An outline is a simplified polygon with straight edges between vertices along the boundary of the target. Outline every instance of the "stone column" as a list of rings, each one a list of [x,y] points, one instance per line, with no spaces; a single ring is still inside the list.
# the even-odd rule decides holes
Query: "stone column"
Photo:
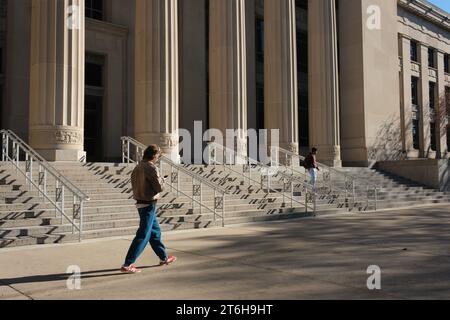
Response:
[[[432,153],[431,146],[430,122],[429,93],[429,74],[428,51],[428,46],[422,43],[419,44],[420,52],[421,73],[420,86],[420,95],[421,99],[419,100],[420,104],[420,127],[419,131],[420,135],[420,155],[418,155],[422,158],[426,158],[430,157]]]
[[[309,99],[310,131],[310,144],[318,148],[318,159],[324,163],[331,166],[341,166],[340,142],[339,101],[338,60],[335,0],[309,0],[308,4],[309,52]]]
[[[413,135],[413,117],[412,100],[411,83],[412,79],[411,66],[411,39],[405,35],[401,35],[400,40],[399,38],[402,55],[402,70],[401,74],[402,88],[403,89],[401,93],[402,97],[401,115],[402,137],[404,151],[406,151],[408,158],[417,158],[417,151],[414,150]]]
[[[241,154],[247,154],[247,75],[246,50],[245,5],[245,0],[210,0],[210,93],[210,128],[221,130],[225,138],[227,129],[239,130],[237,138],[237,151]],[[230,147],[235,144],[234,140],[224,139],[224,143]]]
[[[438,115],[436,123],[437,131],[437,157],[441,159],[448,159],[447,138],[447,125],[446,118],[447,114],[445,100],[445,73],[444,58],[445,52],[438,51],[437,56],[437,65],[438,69],[437,76],[438,102],[436,108],[436,114]]]
[[[178,134],[179,122],[179,66],[178,43],[178,0],[136,0],[135,52],[135,136],[137,140],[147,145],[154,144],[161,146],[163,152],[175,162],[179,162],[179,138]]]
[[[86,157],[83,151],[84,129],[84,91],[85,81],[84,77],[85,61],[85,22],[84,15],[85,9],[84,0],[32,0],[31,68],[30,75],[30,122],[29,139],[30,145],[46,158],[51,161],[77,161]]]
[[[280,147],[287,149],[298,154],[299,143],[298,112],[297,48],[296,37],[296,13],[295,0],[265,0],[264,16],[265,38],[265,123],[266,129],[280,129]]]

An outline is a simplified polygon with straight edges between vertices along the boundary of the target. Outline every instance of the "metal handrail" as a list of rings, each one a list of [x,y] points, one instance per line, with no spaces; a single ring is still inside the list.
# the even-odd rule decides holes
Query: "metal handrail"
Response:
[[[16,173],[20,172],[25,178],[30,191],[35,187],[38,192],[38,196],[42,196],[43,199],[49,201],[55,208],[55,212],[61,214],[61,225],[64,225],[64,218],[66,218],[72,226],[72,233],[75,233],[75,228],[79,233],[79,241],[82,241],[83,225],[83,202],[91,199],[65,177],[64,177],[41,156],[13,132],[10,130],[1,130],[0,133],[2,137],[2,162],[11,162],[16,169]],[[65,192],[66,190],[73,194],[72,218],[66,213],[65,206]],[[55,179],[55,199],[53,200],[47,192],[48,178],[48,174]],[[39,167],[38,182],[33,181],[33,165],[35,162]],[[25,155],[25,172],[20,168],[20,164],[21,150]],[[10,143],[12,143],[12,149],[9,148]],[[79,220],[78,227],[75,220]]]
[[[364,186],[367,188],[366,201],[367,206],[369,206],[370,194],[374,193],[375,209],[377,209],[378,193],[381,188],[377,185],[371,184],[366,182],[362,182],[361,180],[354,177],[322,163],[318,162],[319,166],[326,169],[329,172],[333,172],[335,175],[343,177],[345,182],[345,190],[337,186],[334,186],[334,189],[346,192],[346,200],[347,198],[347,192],[351,192],[353,199],[353,205],[355,205],[356,189],[357,186]],[[294,169],[294,162],[292,158],[297,158],[301,161],[305,161],[306,158],[298,154],[288,150],[279,147],[271,146],[271,161],[272,163],[276,162],[279,166],[281,161],[273,159],[274,154],[278,155],[278,160],[280,154],[284,154],[286,157],[286,162],[291,164],[290,169],[294,172],[300,173],[300,171]],[[330,189],[333,188],[332,182],[331,175],[329,175]],[[292,157],[290,162],[288,157]]]
[[[73,193],[77,195],[80,198],[86,201],[90,200],[89,196],[81,190],[69,180],[61,174],[52,166],[38,153],[26,143],[11,130],[4,130],[22,144],[22,149],[25,149],[43,164],[43,165],[54,177],[59,179],[63,184],[67,188]]]
[[[261,183],[261,188],[264,187],[263,179],[265,174],[261,173],[261,182],[251,178],[252,166],[260,167],[261,171],[267,170],[267,186],[266,186],[268,193],[272,192],[284,195],[283,196],[283,202],[284,204],[287,197],[291,202],[291,208],[293,208],[295,202],[305,206],[305,211],[308,212],[308,204],[312,203],[312,209],[314,213],[316,212],[317,200],[317,193],[314,191],[313,186],[300,179],[297,178],[279,171],[274,176],[280,175],[283,179],[283,192],[270,187],[270,183],[271,181],[269,172],[273,169],[269,166],[247,156],[239,154],[235,151],[217,143],[213,142],[208,145],[209,151],[209,164],[222,166],[227,170],[239,175],[250,182]],[[294,198],[294,181],[302,185],[306,193],[304,203]],[[234,169],[225,163],[229,160],[236,163],[238,159],[243,160],[244,171],[248,172],[248,176]],[[225,161],[221,163],[217,160],[217,154],[216,149],[221,149]],[[285,196],[289,188],[291,196]],[[228,160],[227,154],[233,156]]]
[[[288,158],[286,156],[286,163],[282,164],[279,160],[274,160],[273,155],[277,153],[272,150],[278,149],[279,153],[283,153],[289,156],[293,157],[297,157],[301,160],[305,161],[305,158],[290,151],[277,147],[271,146],[271,166],[283,167],[292,171],[292,175],[303,175],[307,180],[307,171],[305,168],[305,173],[295,169],[295,166],[293,161],[288,161]],[[330,190],[330,192],[336,191],[340,192],[345,193],[346,202],[348,198],[348,193],[351,191],[354,203],[355,198],[355,192],[354,185],[351,180],[348,189],[344,189],[338,186],[333,186],[331,182],[331,175],[330,178],[330,184],[328,187]],[[327,169],[330,171],[334,169],[323,165]],[[290,162],[290,166],[287,164]],[[318,163],[321,165],[322,166],[322,164]]]
[[[222,226],[225,226],[225,204],[226,196],[230,193],[225,189],[216,185],[200,175],[195,174],[181,166],[175,163],[170,159],[165,156],[162,156],[160,162],[160,171],[163,172],[163,163],[169,165],[171,170],[170,183],[165,180],[165,183],[170,187],[177,192],[177,196],[181,194],[189,198],[192,202],[192,209],[193,211],[196,203],[200,209],[200,214],[202,214],[204,208],[213,213],[215,222],[217,215],[222,221]],[[147,147],[140,142],[130,137],[122,137],[122,163],[138,163],[142,158],[142,153]],[[192,179],[193,192],[191,196],[182,191],[179,184],[180,182],[179,176],[181,172]],[[203,201],[203,186],[205,185],[214,190],[214,209],[206,205]],[[134,146],[136,159],[132,159],[130,146]],[[221,209],[221,214],[217,213]]]

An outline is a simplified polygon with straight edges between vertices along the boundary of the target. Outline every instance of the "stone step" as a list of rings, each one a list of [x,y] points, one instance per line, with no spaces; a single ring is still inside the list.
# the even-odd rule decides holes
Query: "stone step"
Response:
[[[31,245],[38,244],[47,244],[73,242],[78,242],[78,233],[73,234],[69,232],[70,233],[58,233],[47,235],[23,236],[14,237],[11,233],[8,237],[0,239],[0,248],[5,247],[10,247]],[[225,220],[227,225],[261,221],[269,221],[285,219],[308,217],[312,214],[299,213],[287,212],[276,214],[272,213],[270,214],[258,212],[254,216],[236,217]],[[138,226],[132,226],[130,227],[125,227],[101,229],[87,230],[83,233],[83,239],[89,239],[104,238],[122,236],[131,236],[135,234]],[[181,230],[215,227],[221,226],[221,221],[217,220],[217,222],[205,220],[206,221],[174,223],[162,223],[161,228],[163,232]]]

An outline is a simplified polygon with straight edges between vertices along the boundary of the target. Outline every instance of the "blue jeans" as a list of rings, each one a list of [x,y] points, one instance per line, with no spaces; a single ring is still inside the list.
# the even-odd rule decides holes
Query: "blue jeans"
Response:
[[[318,172],[317,174],[317,169],[313,168],[311,168],[310,170],[309,168],[309,173],[311,177],[310,183],[313,187],[313,191],[316,191],[316,186],[317,178]]]
[[[162,261],[166,261],[167,258],[166,249],[161,240],[161,231],[160,226],[157,220],[156,211],[156,203],[155,203],[145,208],[139,209],[140,221],[140,225],[135,237],[131,245],[126,258],[124,266],[129,266],[135,263],[136,261],[143,252],[147,245],[150,244],[153,250],[160,259]]]

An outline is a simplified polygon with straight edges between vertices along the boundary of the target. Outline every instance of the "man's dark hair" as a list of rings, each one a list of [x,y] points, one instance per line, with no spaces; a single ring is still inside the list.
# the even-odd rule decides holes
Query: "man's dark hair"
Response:
[[[161,152],[160,148],[156,145],[150,145],[144,152],[143,157],[143,161],[150,161],[154,159],[157,154]]]
[[[318,149],[314,147],[313,149],[312,147],[312,153],[316,153],[318,150]]]

